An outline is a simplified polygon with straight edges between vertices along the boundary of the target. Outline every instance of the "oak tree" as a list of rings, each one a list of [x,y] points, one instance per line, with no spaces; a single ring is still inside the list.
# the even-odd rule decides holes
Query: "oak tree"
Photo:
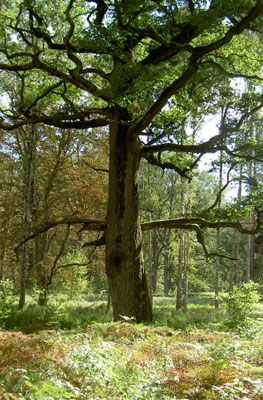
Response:
[[[183,218],[175,220],[140,223],[138,192],[138,181],[140,162],[142,158],[160,167],[173,169],[183,177],[189,178],[191,169],[195,167],[203,154],[223,151],[236,157],[243,149],[228,147],[227,138],[236,132],[253,111],[263,106],[261,95],[256,96],[254,103],[248,110],[244,105],[234,117],[231,111],[221,133],[202,143],[181,143],[182,126],[185,122],[185,109],[198,109],[198,100],[202,95],[202,83],[210,80],[212,85],[226,77],[231,78],[236,76],[261,81],[260,71],[262,50],[260,27],[262,23],[262,0],[227,1],[177,0],[56,0],[50,1],[27,0],[13,3],[12,10],[3,5],[1,13],[0,68],[5,75],[16,76],[20,99],[15,101],[7,96],[0,115],[2,130],[11,130],[30,124],[42,124],[65,129],[83,129],[88,136],[91,128],[101,127],[102,135],[107,126],[109,131],[109,179],[107,212],[103,220],[95,220],[89,215],[82,218],[64,216],[61,220],[47,222],[42,230],[60,223],[71,224],[83,223],[87,229],[103,230],[104,234],[95,244],[106,244],[106,268],[113,308],[114,319],[118,321],[123,316],[134,317],[138,321],[151,321],[152,309],[143,262],[141,244],[141,231],[157,227],[182,228],[195,231],[205,250],[201,227],[231,226],[230,221],[211,221],[200,218]],[[195,156],[183,165],[179,157],[185,152]],[[215,91],[214,108],[219,108],[218,103],[225,94]],[[178,163],[170,161],[167,152],[177,155]],[[200,83],[192,93],[192,84],[194,80]],[[235,227],[243,232],[244,228],[238,222]],[[141,139],[147,135],[147,143]],[[222,145],[222,135],[226,141]],[[42,107],[48,103],[50,107]]]

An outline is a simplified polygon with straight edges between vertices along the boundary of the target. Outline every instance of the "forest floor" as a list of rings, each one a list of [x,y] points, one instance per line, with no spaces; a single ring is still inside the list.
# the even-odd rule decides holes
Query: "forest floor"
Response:
[[[200,301],[193,299],[187,312],[174,312],[174,299],[159,298],[155,302],[155,322],[150,325],[127,323],[113,323],[104,303],[92,303],[70,307],[76,314],[91,315],[94,320],[84,324],[84,316],[81,324],[62,329],[53,325],[63,317],[65,326],[66,310],[57,312],[52,324],[37,323],[32,321],[17,329],[10,330],[0,329],[0,400],[35,400],[41,399],[50,400],[76,399],[83,400],[111,399],[174,400],[209,399],[227,400],[250,399],[258,400],[263,399],[263,332],[262,305],[259,305],[254,318],[253,328],[240,333],[227,331],[224,327],[224,311],[214,311],[212,305],[204,296]],[[70,318],[67,314],[68,326]]]

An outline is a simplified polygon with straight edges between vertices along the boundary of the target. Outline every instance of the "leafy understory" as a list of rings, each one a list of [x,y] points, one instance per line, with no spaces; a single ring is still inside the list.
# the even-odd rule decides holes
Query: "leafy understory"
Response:
[[[125,323],[96,323],[88,325],[85,330],[67,331],[44,331],[28,335],[18,332],[0,331],[0,398],[4,400],[37,400],[88,399],[92,400],[103,399],[177,399],[215,399],[263,399],[263,345],[261,320],[258,321],[258,332],[254,331],[254,336],[238,336],[228,332],[211,331],[195,328],[188,331],[184,331],[162,326],[148,326]]]

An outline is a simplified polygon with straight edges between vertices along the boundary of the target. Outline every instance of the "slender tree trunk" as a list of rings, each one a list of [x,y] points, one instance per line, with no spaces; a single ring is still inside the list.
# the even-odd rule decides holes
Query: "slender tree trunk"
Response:
[[[238,232],[236,232],[236,259],[237,257],[236,264],[236,285],[239,286],[240,284],[241,279],[240,276],[240,265],[239,258],[240,240],[240,233]]]
[[[152,279],[152,232],[153,231],[149,230],[148,235],[148,278],[148,282],[151,299],[152,302],[153,300]],[[148,195],[151,196],[151,181],[150,170],[150,166],[148,163],[147,177],[148,191]],[[150,220],[152,220],[152,214],[151,210],[149,214]]]
[[[249,280],[255,280],[257,277],[256,267],[255,260],[255,235],[253,234],[249,236],[249,245],[248,249],[249,253],[249,258],[248,256],[249,264],[248,268],[249,272]],[[250,179],[251,177],[252,182],[257,180],[257,164],[255,160],[250,162],[248,166],[249,173]],[[260,139],[261,131],[261,130],[256,128],[253,123],[253,119],[251,116],[250,121],[250,135],[258,141]],[[250,229],[255,229],[255,225],[256,225],[255,221],[256,219],[255,212],[255,208],[254,206],[250,215],[249,218]],[[249,184],[249,189],[250,193],[254,190],[253,185]],[[255,154],[254,150],[252,155],[256,155]]]
[[[4,241],[2,241],[1,245],[1,249],[0,266],[0,291],[4,292],[3,282],[4,276],[4,266],[6,255],[6,242]],[[5,234],[8,235],[8,226],[7,229],[5,224]]]
[[[248,247],[247,252],[248,252],[247,259],[248,263],[247,268],[247,281],[256,279],[255,278],[255,258],[254,253],[255,255],[255,236],[256,235],[253,234],[249,235]],[[248,223],[250,229],[255,229],[255,210],[253,209],[251,213],[249,215],[249,219]],[[256,179],[256,168],[254,164],[253,166],[251,161],[249,167],[249,176],[254,179]],[[250,191],[252,190],[250,187]]]
[[[176,310],[177,310],[181,309],[182,305],[182,275],[183,271],[184,251],[184,232],[182,231],[181,230],[180,235],[179,251],[178,260],[178,277],[177,284],[176,305]],[[185,179],[181,177],[181,190],[180,211],[180,217],[183,217],[185,212]]]
[[[110,162],[109,185],[109,194],[106,224],[106,269],[112,302],[114,321],[121,320],[123,316],[134,318],[138,322],[152,320],[152,304],[148,289],[146,273],[143,263],[142,244],[142,238],[139,214],[138,184],[140,157],[140,143],[137,135],[129,131],[129,126],[124,123],[130,119],[126,109],[119,110],[116,106],[112,113],[112,122],[110,128]]]
[[[255,266],[255,235],[253,234],[251,234],[249,238],[249,262],[250,278],[251,280],[255,280],[256,279]],[[255,215],[254,210],[253,210],[250,216],[250,229],[255,229]]]
[[[178,260],[178,273],[177,284],[176,303],[176,310],[180,310],[182,306],[182,281],[183,263],[184,243],[184,232],[182,231],[181,230],[180,235],[179,251]]]
[[[246,282],[249,282],[251,278],[250,269],[250,235],[247,235],[247,252],[246,257],[247,255],[246,264]],[[249,217],[250,219],[250,216]]]
[[[164,284],[164,295],[166,298],[169,294],[169,259],[169,254],[168,250],[165,250],[163,256],[164,254],[164,268],[163,272]]]
[[[3,262],[3,258],[1,258],[2,263],[1,261],[0,268],[0,292],[4,292],[3,284],[2,282],[4,277],[3,268],[2,262]]]
[[[35,141],[35,129],[34,125],[33,125],[31,134],[28,141],[27,146],[27,160],[26,165],[25,188],[24,216],[23,221],[23,237],[24,239],[29,236],[30,225],[31,205],[31,190],[33,171],[33,156]],[[26,289],[27,271],[28,249],[28,241],[22,247],[21,267],[20,274],[20,287],[19,308],[23,308],[25,304],[26,300]]]
[[[38,305],[42,307],[46,305],[47,303],[48,289],[45,284],[46,283],[43,283],[43,287],[41,288],[40,289],[38,300]]]
[[[46,255],[48,236],[48,232],[44,232],[44,233],[35,238],[34,245],[35,243],[35,258],[34,256],[35,261],[35,265],[37,277],[37,282],[39,291],[38,304],[38,305],[42,306],[46,305],[47,299],[47,289],[46,285],[47,281],[47,272],[45,267],[46,263]]]
[[[189,247],[190,237],[190,233],[188,230],[185,234],[184,249],[184,268],[183,272],[184,276],[183,283],[183,289],[182,306],[185,310],[187,309],[188,289],[188,275],[189,255]]]
[[[235,276],[235,281],[236,285],[239,285],[240,281],[240,263],[238,259],[239,257],[240,237],[240,233],[236,230],[234,233],[232,248],[232,257],[237,259],[236,260],[232,260],[231,265],[230,273],[229,292],[231,292],[233,288],[234,280],[234,274]],[[240,201],[242,197],[242,178],[243,168],[241,164],[240,168],[239,177],[239,183],[237,195],[238,200]]]
[[[155,230],[153,230],[152,233],[152,260],[151,277],[151,281],[152,293],[154,294],[156,291],[157,281],[159,262],[159,260],[157,248],[157,238]]]
[[[234,282],[235,262],[234,260],[233,260],[231,260],[230,270],[229,283],[228,290],[230,294],[233,290]],[[231,255],[234,259],[236,252],[236,247],[235,236],[233,242],[232,247],[232,251]]]
[[[219,277],[220,261],[220,257],[216,257],[216,261],[215,278],[215,309],[218,309],[219,307]],[[220,241],[221,237],[220,233],[220,229],[218,228],[216,231],[216,252],[220,252]]]
[[[151,230],[149,230],[148,235],[148,266],[149,264],[148,274],[149,280],[148,278],[149,289],[151,298],[151,302],[153,298],[152,279],[152,234]]]
[[[219,279],[220,261],[220,257],[216,256],[215,276],[215,309],[219,309]],[[222,187],[223,173],[222,152],[221,151],[220,158],[219,181],[219,191],[220,191]],[[216,252],[220,254],[221,236],[220,228],[217,228],[216,233]],[[219,210],[221,207],[221,193],[218,200],[218,204],[217,206]]]
[[[236,232],[236,259],[237,257],[236,264],[236,284],[239,285],[240,283],[240,263],[239,258],[240,240],[240,234],[237,230]],[[243,167],[241,164],[240,168],[239,181],[239,185],[238,189],[237,198],[238,198],[240,202],[242,198],[242,181]]]

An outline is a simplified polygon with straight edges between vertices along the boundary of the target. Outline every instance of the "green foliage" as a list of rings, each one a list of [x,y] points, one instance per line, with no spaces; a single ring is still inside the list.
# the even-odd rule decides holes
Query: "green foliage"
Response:
[[[155,298],[154,303],[154,320],[155,324],[160,324],[169,326],[177,330],[180,329],[187,331],[191,331],[202,328],[208,330],[220,329],[224,319],[223,312],[214,309],[214,300],[211,293],[193,294],[189,299],[187,312],[185,311],[175,311],[175,298]]]
[[[14,298],[13,293],[14,290],[12,282],[8,280],[2,280],[0,283],[0,325],[4,324],[11,314],[13,309]]]
[[[74,389],[74,392],[70,391],[65,383],[59,381],[55,382],[49,381],[42,383],[39,387],[31,383],[30,381],[26,380],[25,383],[34,393],[34,399],[53,400],[68,399],[72,399],[72,398],[76,399],[80,396],[78,396],[78,391]]]
[[[196,309],[193,309],[187,313],[183,311],[179,311],[173,314],[167,318],[167,325],[176,329],[182,329],[188,331],[193,330],[197,328],[201,328],[209,330],[218,329],[219,327],[219,323],[223,321],[223,315],[213,310],[208,311],[201,307]]]
[[[46,307],[41,307],[35,304],[30,304],[21,309],[17,310],[13,310],[8,317],[5,322],[5,329],[17,329],[21,330],[29,328],[29,329],[34,326],[38,328],[37,330],[43,329],[48,327],[48,324],[52,319],[56,312],[55,308],[50,306]]]
[[[261,379],[254,380],[248,377],[244,377],[240,379],[237,378],[232,381],[227,383],[220,387],[214,386],[213,389],[220,397],[221,400],[234,400],[256,398],[262,394],[263,388],[263,383]],[[250,395],[254,397],[246,397]]]
[[[229,328],[240,331],[246,331],[250,329],[253,324],[252,316],[255,309],[255,305],[259,302],[260,296],[257,290],[258,284],[251,281],[240,286],[234,286],[233,290],[228,297],[228,301],[226,306],[227,314],[227,319],[226,324]]]
[[[39,306],[36,304],[30,304],[19,310],[15,310],[13,309],[5,320],[5,329],[12,330],[12,329],[19,330],[27,333],[49,329],[71,330],[76,329],[81,329],[90,323],[108,321],[112,319],[111,313],[107,312],[105,302],[101,301],[95,302],[84,302],[80,303],[74,302],[68,302],[65,297],[57,298],[52,298],[48,306]]]

